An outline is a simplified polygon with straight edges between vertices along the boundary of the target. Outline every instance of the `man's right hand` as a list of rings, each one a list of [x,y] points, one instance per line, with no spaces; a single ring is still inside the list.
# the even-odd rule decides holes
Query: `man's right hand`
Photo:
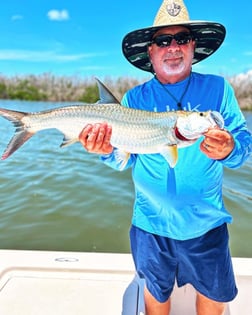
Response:
[[[106,123],[99,123],[92,125],[90,124],[84,127],[84,128],[79,135],[79,140],[83,146],[87,151],[91,153],[102,154],[108,154],[112,152],[113,151],[113,147],[110,142],[111,137],[112,133],[112,127],[110,126]]]

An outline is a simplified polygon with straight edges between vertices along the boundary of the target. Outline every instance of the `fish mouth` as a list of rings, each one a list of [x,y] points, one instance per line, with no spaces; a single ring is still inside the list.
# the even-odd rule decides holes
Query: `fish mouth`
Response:
[[[178,118],[177,122],[174,129],[174,133],[177,139],[181,141],[193,142],[195,141],[206,132],[209,128],[213,128],[217,127],[221,129],[225,128],[224,127],[224,120],[222,116],[219,112],[215,111],[209,111],[206,116],[202,113],[198,114],[203,118],[204,122],[199,119],[198,124],[196,120],[196,126],[192,119],[190,120],[186,123],[182,119]]]
[[[190,142],[188,141],[194,141],[198,139],[195,139],[187,138],[181,134],[177,126],[176,126],[174,130],[176,138],[182,141],[186,141]]]
[[[215,111],[211,111],[213,112],[210,112],[210,118],[212,121],[214,123],[221,129],[225,128],[224,127],[224,120],[222,116],[219,112]]]

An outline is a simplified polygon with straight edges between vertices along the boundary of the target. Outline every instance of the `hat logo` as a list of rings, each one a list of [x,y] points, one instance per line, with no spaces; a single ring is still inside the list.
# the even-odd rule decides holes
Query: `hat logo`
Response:
[[[167,7],[166,7],[168,14],[174,17],[178,15],[179,14],[181,10],[181,6],[180,5],[175,3],[174,1],[173,3],[167,4]]]

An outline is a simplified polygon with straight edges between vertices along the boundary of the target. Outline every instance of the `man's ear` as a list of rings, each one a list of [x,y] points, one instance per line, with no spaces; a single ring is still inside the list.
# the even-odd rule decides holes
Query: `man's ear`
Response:
[[[151,54],[152,46],[148,46],[147,49],[147,53],[149,57],[150,63],[152,63],[151,56]]]
[[[194,38],[193,40],[192,43],[193,41],[194,50],[195,50],[197,46],[197,42]]]

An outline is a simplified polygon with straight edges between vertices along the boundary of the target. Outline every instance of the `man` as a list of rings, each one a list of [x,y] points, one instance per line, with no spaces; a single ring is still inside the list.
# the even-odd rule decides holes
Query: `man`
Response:
[[[251,152],[252,138],[246,127],[246,123],[235,98],[234,93],[227,81],[218,76],[201,74],[192,72],[192,65],[206,58],[218,49],[225,37],[225,29],[221,24],[201,21],[190,21],[183,1],[163,1],[158,12],[153,26],[128,33],[123,40],[123,53],[130,63],[139,68],[153,73],[155,78],[127,92],[121,102],[126,106],[153,111],[190,110],[203,111],[211,109],[221,113],[225,121],[225,129],[214,128],[208,131],[204,137],[191,146],[179,150],[178,164],[172,170],[160,154],[132,155],[126,167],[132,167],[132,175],[135,187],[136,197],[130,235],[132,252],[137,272],[146,282],[145,296],[146,314],[151,315],[167,315],[170,311],[170,296],[176,279],[179,286],[189,283],[193,285],[197,292],[196,307],[198,315],[219,315],[224,314],[226,302],[233,300],[237,293],[228,245],[228,233],[226,224],[231,222],[232,218],[225,208],[222,197],[222,183],[223,167],[239,168]],[[101,159],[116,170],[118,166],[114,157],[115,148],[111,147],[110,140],[112,129],[106,123],[86,126],[80,134],[80,140],[87,151],[102,154]]]

